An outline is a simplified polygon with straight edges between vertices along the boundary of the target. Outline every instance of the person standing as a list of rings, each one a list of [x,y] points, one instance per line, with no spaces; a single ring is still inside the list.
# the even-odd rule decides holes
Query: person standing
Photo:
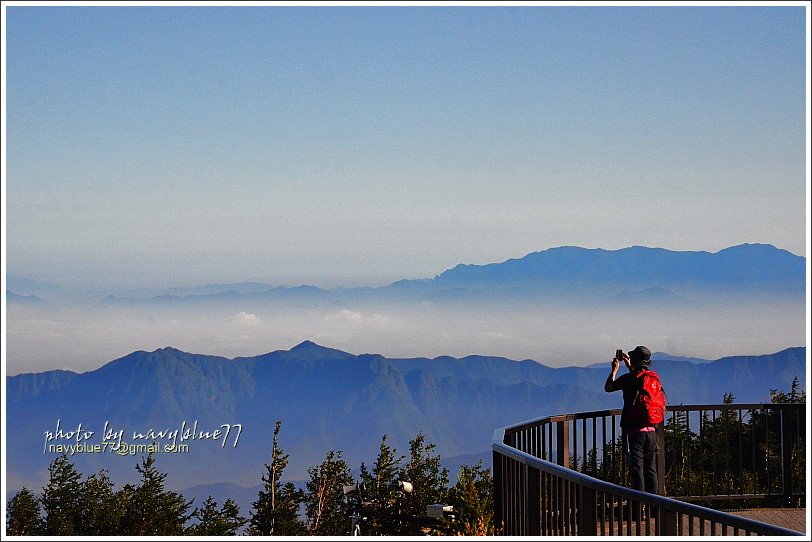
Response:
[[[627,354],[619,349],[611,363],[611,372],[606,381],[604,388],[606,392],[622,391],[624,403],[620,424],[622,429],[624,446],[630,468],[630,482],[633,489],[654,493],[658,493],[657,454],[658,450],[656,425],[663,422],[665,410],[665,397],[658,375],[649,369],[651,362],[651,352],[646,346],[638,346]],[[621,359],[630,371],[616,379]]]

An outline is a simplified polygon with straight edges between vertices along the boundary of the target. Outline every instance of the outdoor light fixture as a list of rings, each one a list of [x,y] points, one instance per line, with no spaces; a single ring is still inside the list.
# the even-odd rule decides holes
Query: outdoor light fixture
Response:
[[[453,517],[454,510],[452,505],[436,504],[427,505],[427,509],[426,513],[427,517],[437,519],[448,516]]]
[[[400,491],[404,493],[412,493],[413,489],[413,484],[407,481],[403,481],[399,480],[397,482],[397,486]]]

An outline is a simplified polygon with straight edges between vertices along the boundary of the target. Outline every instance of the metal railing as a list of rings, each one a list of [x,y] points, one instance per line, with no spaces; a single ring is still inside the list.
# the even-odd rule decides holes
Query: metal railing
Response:
[[[798,504],[805,496],[805,404],[726,404],[670,407],[665,423],[658,428],[659,451],[658,466],[660,496],[625,488],[628,476],[619,427],[620,409],[546,417],[496,431],[493,442],[496,521],[504,534],[588,535],[597,534],[622,535],[649,534],[677,535],[748,534],[794,535],[802,533],[699,506],[686,501],[779,502],[783,505]]]

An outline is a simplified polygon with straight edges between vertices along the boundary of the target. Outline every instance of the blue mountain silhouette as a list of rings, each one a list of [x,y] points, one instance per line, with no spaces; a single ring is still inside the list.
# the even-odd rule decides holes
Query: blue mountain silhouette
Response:
[[[712,253],[701,251],[676,251],[638,246],[615,250],[591,249],[569,246],[554,248],[529,254],[523,258],[485,265],[459,265],[437,276],[436,281],[447,284],[495,284],[536,282],[601,283],[621,283],[646,281],[652,283],[720,283],[731,286],[746,284],[767,286],[778,283],[783,284],[803,281],[805,269],[805,258],[767,244],[743,244]]]
[[[45,304],[44,300],[37,296],[32,294],[28,295],[20,295],[13,292],[6,290],[6,298],[7,302],[19,304],[24,305],[43,305]]]
[[[682,305],[714,295],[742,294],[769,299],[785,298],[798,299],[805,291],[805,258],[767,244],[742,244],[713,253],[702,251],[676,251],[638,246],[616,250],[594,249],[566,246],[532,253],[520,258],[482,265],[461,264],[430,279],[400,280],[380,288],[345,288],[323,289],[312,286],[276,287],[255,283],[211,285],[195,288],[177,288],[162,296],[144,299],[109,296],[104,302],[112,304],[147,305],[265,302],[278,305],[317,306],[326,304],[374,300],[385,302],[427,300],[445,303],[463,301],[532,301],[540,297],[608,304],[614,303],[637,304],[652,303]]]
[[[292,458],[287,475],[292,479],[306,479],[306,469],[321,462],[327,450],[341,449],[354,467],[373,460],[383,433],[397,449],[406,450],[408,440],[422,430],[444,457],[479,453],[488,450],[493,429],[522,420],[552,414],[620,407],[621,398],[602,392],[608,366],[551,368],[534,361],[481,356],[393,359],[376,354],[354,355],[306,341],[291,349],[236,359],[188,353],[169,347],[150,352],[138,351],[89,372],[52,371],[7,377],[7,434],[7,464],[10,477],[34,487],[54,454],[43,454],[44,431],[53,430],[57,419],[66,428],[82,423],[85,428],[100,431],[105,421],[130,431],[152,428],[177,428],[183,422],[199,421],[201,427],[215,428],[225,423],[243,423],[244,430],[237,448],[225,448],[209,443],[192,443],[190,454],[161,454],[157,459],[170,476],[168,482],[179,489],[193,485],[226,482],[248,487],[257,485],[263,464],[268,458],[274,421],[283,420],[282,445]],[[674,403],[718,403],[725,392],[732,392],[740,403],[768,401],[769,389],[788,389],[795,375],[805,387],[805,348],[792,348],[771,355],[723,358],[706,364],[669,360],[654,361]],[[107,453],[75,455],[78,467],[89,473],[107,467],[115,481],[128,479],[138,458]]]

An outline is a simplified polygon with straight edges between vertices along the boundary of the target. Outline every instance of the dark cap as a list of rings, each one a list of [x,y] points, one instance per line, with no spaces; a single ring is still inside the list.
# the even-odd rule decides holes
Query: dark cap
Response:
[[[651,352],[647,347],[643,346],[637,346],[635,349],[629,352],[630,361],[634,365],[649,366],[651,362]]]

